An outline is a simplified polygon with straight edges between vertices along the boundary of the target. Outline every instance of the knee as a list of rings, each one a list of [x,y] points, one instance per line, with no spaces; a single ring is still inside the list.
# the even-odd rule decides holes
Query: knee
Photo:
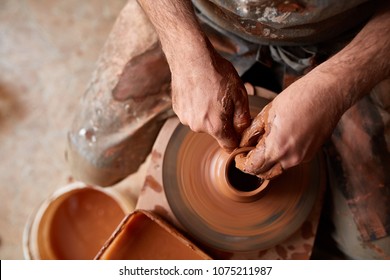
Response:
[[[131,170],[124,171],[115,166],[115,159],[104,155],[110,152],[98,145],[90,144],[91,139],[86,139],[82,132],[81,133],[69,132],[67,146],[65,155],[68,166],[72,175],[76,180],[93,185],[106,187],[114,184],[124,178]]]

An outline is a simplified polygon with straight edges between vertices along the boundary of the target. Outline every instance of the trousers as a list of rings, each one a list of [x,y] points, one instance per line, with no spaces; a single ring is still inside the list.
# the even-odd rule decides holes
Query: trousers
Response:
[[[170,72],[156,33],[148,19],[136,2],[130,0],[121,11],[102,50],[90,82],[75,111],[74,119],[68,134],[68,145],[66,156],[72,175],[77,179],[97,186],[110,186],[137,171],[150,152],[159,131],[166,119],[174,115],[171,104],[170,87]],[[328,161],[328,179],[329,206],[324,214],[332,225],[325,229],[344,258],[357,259],[390,259],[390,79],[382,82],[343,115],[331,138],[324,146]],[[282,47],[262,46],[251,43],[216,26],[202,15],[198,14],[200,22],[205,32],[217,51],[232,63],[244,81],[268,88],[278,93],[302,75],[306,73],[342,46],[338,41],[333,44],[328,42],[326,46],[332,45],[331,51],[323,46]],[[331,254],[323,254],[327,258],[331,258]],[[274,83],[269,83],[268,75]]]

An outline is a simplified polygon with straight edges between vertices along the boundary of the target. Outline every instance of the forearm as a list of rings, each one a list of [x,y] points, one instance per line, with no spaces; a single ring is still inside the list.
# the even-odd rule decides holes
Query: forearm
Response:
[[[199,25],[190,0],[137,0],[146,13],[154,26],[158,35],[172,74],[171,88],[173,109],[183,125],[188,125],[194,132],[205,132],[212,136],[218,141],[219,145],[227,151],[230,151],[237,147],[241,133],[250,123],[250,116],[247,95],[244,86],[233,65],[216,52]]]
[[[370,92],[371,89],[381,81],[390,76],[390,4],[386,3],[379,8],[377,13],[372,18],[350,43],[346,47],[323,64],[317,67],[313,73],[332,84],[334,94],[340,94],[343,101],[343,109],[346,110],[362,97]]]
[[[180,67],[183,62],[187,64],[190,62],[208,55],[210,44],[201,29],[194,13],[191,0],[137,0],[146,13],[154,26],[159,36],[163,49],[171,68]]]

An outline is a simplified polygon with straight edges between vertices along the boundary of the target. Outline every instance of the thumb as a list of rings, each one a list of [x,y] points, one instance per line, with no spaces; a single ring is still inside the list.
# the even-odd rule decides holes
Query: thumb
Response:
[[[222,134],[218,136],[213,135],[213,136],[217,141],[220,147],[224,149],[225,151],[229,153],[236,149],[238,145],[238,136],[232,125],[225,125],[225,126],[224,130]]]
[[[262,138],[258,145],[252,150],[248,153],[244,162],[241,161],[241,167],[240,169],[247,173],[253,174],[263,179],[271,179],[283,173],[284,170],[280,162],[272,159],[267,152],[264,138]]]
[[[243,88],[241,91],[241,95],[236,101],[235,99],[234,109],[233,122],[234,130],[238,133],[236,134],[241,135],[246,128],[250,126],[251,122],[251,118],[249,106],[248,97],[246,92]]]

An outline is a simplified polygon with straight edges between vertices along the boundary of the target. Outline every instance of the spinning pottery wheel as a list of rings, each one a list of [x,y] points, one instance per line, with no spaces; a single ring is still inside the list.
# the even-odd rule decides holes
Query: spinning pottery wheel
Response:
[[[318,156],[312,161],[290,169],[275,179],[262,182],[256,177],[241,172],[234,167],[234,155],[230,155],[219,148],[218,143],[209,135],[202,133],[195,133],[179,123],[177,119],[170,119],[163,128],[152,151],[152,161],[145,184],[139,199],[137,208],[151,210],[162,216],[185,232],[202,246],[209,249],[209,253],[220,258],[307,258],[310,254],[319,217],[324,177],[322,159]],[[255,115],[267,104],[267,100],[259,97],[250,97],[251,114]]]
[[[184,126],[179,126],[168,145],[163,166],[163,182],[169,206],[179,221],[190,235],[209,246],[226,251],[247,251],[253,249],[266,249],[275,245],[286,239],[300,227],[311,211],[318,194],[318,184],[317,180],[319,173],[317,162],[307,165],[303,165],[288,171],[281,177],[271,181],[260,193],[254,192],[262,187],[261,185],[248,191],[240,191],[240,184],[236,187],[230,185],[225,175],[225,166],[229,157],[209,135],[189,132]],[[252,195],[244,196],[251,191]]]

